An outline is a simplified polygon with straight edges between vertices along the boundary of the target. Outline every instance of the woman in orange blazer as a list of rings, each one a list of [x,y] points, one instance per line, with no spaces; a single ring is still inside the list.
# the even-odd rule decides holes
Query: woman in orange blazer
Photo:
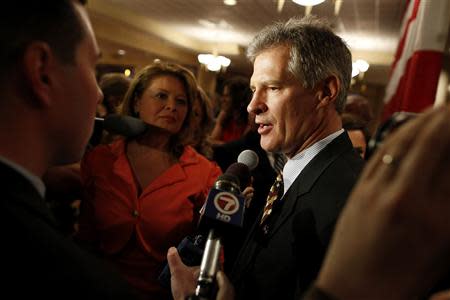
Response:
[[[122,114],[137,117],[152,126],[143,134],[131,139],[120,139],[109,145],[98,146],[85,156],[81,164],[82,180],[86,195],[81,205],[78,240],[92,245],[114,264],[133,287],[138,291],[142,299],[171,299],[170,292],[163,289],[159,284],[157,278],[161,270],[168,248],[179,243],[186,236],[194,232],[198,218],[199,211],[205,200],[209,190],[221,172],[217,165],[196,152],[189,144],[191,132],[192,105],[195,100],[197,84],[191,72],[178,65],[158,62],[148,66],[141,71],[132,82],[123,102]]]

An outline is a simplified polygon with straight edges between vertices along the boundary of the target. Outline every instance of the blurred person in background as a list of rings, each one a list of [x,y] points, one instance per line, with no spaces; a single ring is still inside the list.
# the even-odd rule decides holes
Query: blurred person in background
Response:
[[[192,139],[192,147],[199,153],[211,160],[213,156],[212,144],[210,140],[210,134],[214,125],[213,112],[211,101],[208,96],[201,87],[198,87],[197,95],[196,99],[193,104]]]
[[[362,95],[356,94],[351,94],[347,96],[346,103],[343,112],[348,113],[357,116],[368,128],[370,123],[374,120],[374,115],[372,107],[368,99]]]
[[[114,114],[119,112],[124,99],[124,97],[129,87],[131,82],[130,78],[121,73],[107,73],[103,75],[102,74],[99,84],[104,96],[102,103],[100,103],[97,113],[99,117],[104,117],[110,114]]]
[[[221,172],[219,167],[195,151],[189,144],[192,140],[192,114],[197,92],[197,82],[190,71],[176,64],[156,62],[140,71],[133,80],[124,100],[122,114],[139,118],[149,125],[149,129],[138,137],[118,140],[109,145],[98,146],[85,155],[81,164],[82,180],[86,194],[81,204],[78,240],[96,250],[113,263],[127,280],[139,293],[142,299],[170,299],[170,293],[159,285],[157,278],[162,269],[167,250],[172,245],[177,244],[186,236],[194,232],[200,211],[209,190]]]
[[[104,96],[103,100],[97,107],[97,117],[104,118],[112,114],[117,114],[120,110],[125,95],[130,85],[131,80],[122,73],[106,73],[101,78],[99,84],[100,87]],[[104,131],[102,122],[96,122],[95,124],[94,131],[89,142],[89,146],[93,147],[99,144],[107,144],[113,141],[117,136]]]
[[[247,110],[247,106],[250,101],[252,93],[249,87],[249,80],[244,77],[234,77],[224,82],[224,88],[223,86],[221,109],[218,116],[217,116],[215,125],[211,134],[211,139],[218,144],[231,141],[238,139],[249,130],[249,118]]]
[[[354,114],[348,113],[344,113],[341,115],[342,123],[343,127],[347,132],[354,148],[361,157],[364,158],[366,157],[366,152],[368,144],[370,139],[370,135],[369,130],[367,126],[367,123]]]

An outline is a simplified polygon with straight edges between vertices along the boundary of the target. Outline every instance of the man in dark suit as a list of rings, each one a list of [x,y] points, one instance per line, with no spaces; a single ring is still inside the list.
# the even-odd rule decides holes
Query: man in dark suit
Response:
[[[86,11],[79,1],[62,0],[54,1],[11,1],[2,15],[0,30],[1,47],[0,92],[0,179],[2,193],[0,211],[2,223],[0,234],[2,241],[1,253],[2,293],[18,299],[36,298],[51,299],[133,299],[129,287],[116,273],[96,258],[81,249],[59,232],[56,222],[44,200],[45,189],[41,177],[49,166],[72,163],[80,160],[92,131],[96,107],[102,97],[95,76],[95,66],[99,56],[99,50]]]
[[[240,252],[231,275],[236,291],[236,299],[299,299],[317,275],[340,212],[363,166],[363,160],[354,151],[348,136],[342,128],[340,113],[343,109],[350,83],[352,63],[350,52],[344,42],[319,20],[311,16],[268,26],[258,33],[248,47],[247,54],[254,66],[250,84],[253,91],[253,97],[248,107],[248,111],[255,114],[263,150],[271,152],[283,152],[288,158],[278,185],[269,193],[268,200],[263,212],[252,228]],[[169,253],[168,258],[177,280],[181,277],[179,261],[173,249]]]
[[[275,201],[266,207],[263,215],[255,224],[246,240],[234,267],[231,277],[236,289],[237,299],[298,299],[306,290],[317,274],[334,228],[338,216],[361,170],[363,162],[354,152],[348,136],[342,128],[340,113],[343,108],[351,77],[351,55],[344,42],[319,20],[312,18],[290,19],[287,23],[277,23],[262,30],[250,44],[247,53],[254,66],[251,85],[254,95],[247,109],[256,115],[255,121],[259,126],[258,131],[261,136],[261,147],[267,151],[284,153],[288,158],[282,173],[284,188]]]

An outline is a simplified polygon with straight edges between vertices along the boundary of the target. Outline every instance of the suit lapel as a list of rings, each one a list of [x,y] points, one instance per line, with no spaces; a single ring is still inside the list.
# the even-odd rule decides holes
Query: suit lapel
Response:
[[[298,202],[298,198],[310,191],[314,184],[320,176],[327,168],[335,160],[344,152],[351,150],[352,146],[347,134],[345,132],[336,138],[329,144],[303,169],[281,201],[283,201],[282,206],[282,210],[280,215],[271,229],[268,236],[269,238],[278,231],[280,227],[294,212]]]
[[[294,212],[298,202],[297,199],[310,191],[314,184],[327,167],[344,152],[348,151],[352,151],[352,145],[348,137],[347,133],[344,132],[335,139],[329,144],[307,165],[296,179],[282,200],[286,202],[283,203],[281,214],[268,234],[268,238],[275,234]],[[246,271],[252,263],[256,251],[258,247],[258,243],[254,241],[256,235],[259,228],[259,221],[262,215],[262,210],[248,234],[234,266],[232,276],[234,283],[239,283],[239,279]]]

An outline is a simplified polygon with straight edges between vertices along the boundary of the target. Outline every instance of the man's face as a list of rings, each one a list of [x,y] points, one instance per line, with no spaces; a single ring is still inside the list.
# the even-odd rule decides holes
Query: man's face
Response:
[[[85,147],[92,133],[96,108],[103,96],[96,80],[96,64],[99,58],[100,51],[94,36],[92,28],[85,10],[81,5],[75,4],[76,11],[79,15],[85,31],[85,35],[75,50],[75,62],[71,64],[56,62],[55,93],[53,111],[53,119],[56,120],[52,125],[53,131],[53,139],[55,143],[55,164],[60,164],[73,162],[79,160],[84,152]]]
[[[254,62],[254,69],[250,84],[254,93],[251,101],[248,106],[248,112],[256,114],[255,122],[259,125],[258,131],[261,136],[261,145],[266,151],[275,152],[283,152],[290,158],[308,146],[318,125],[317,111],[316,107],[318,104],[313,89],[305,89],[300,81],[288,72],[289,50],[288,46],[279,46],[261,52],[256,58]]]

